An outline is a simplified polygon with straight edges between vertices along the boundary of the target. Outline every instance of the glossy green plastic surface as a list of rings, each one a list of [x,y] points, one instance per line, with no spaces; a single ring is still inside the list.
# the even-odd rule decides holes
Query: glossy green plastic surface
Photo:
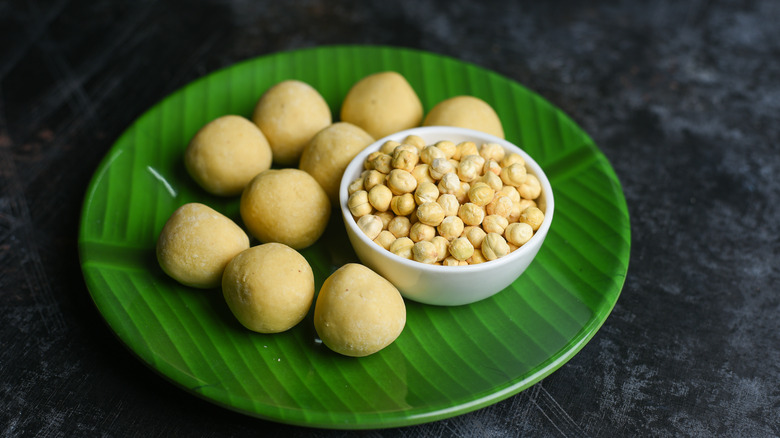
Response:
[[[629,261],[630,231],[628,212],[620,184],[610,164],[590,138],[562,112],[528,89],[495,73],[461,61],[429,53],[389,47],[335,46],[280,53],[246,61],[206,76],[177,91],[146,112],[120,136],[94,174],[83,205],[79,242],[82,270],[94,302],[110,328],[141,361],[183,389],[226,408],[272,421],[315,427],[351,429],[383,428],[415,424],[451,417],[498,402],[538,382],[565,363],[591,339],[613,309],[624,282]],[[507,139],[525,149],[544,169],[552,183],[557,205],[552,227],[539,254],[523,276],[494,297],[463,307],[437,307],[407,301],[407,325],[397,341],[378,353],[364,358],[348,358],[329,351],[317,338],[310,313],[302,323],[285,333],[264,336],[244,329],[230,313],[219,290],[196,290],[177,284],[159,269],[154,252],[157,236],[171,212],[184,203],[198,200],[240,222],[237,198],[226,199],[207,195],[188,177],[181,157],[188,142],[202,125],[224,114],[249,116],[263,91],[281,80],[296,78],[314,86],[330,104],[335,119],[350,85],[368,74],[391,69],[404,75],[420,96],[426,111],[443,99],[462,94],[478,96],[492,105],[502,120]],[[357,260],[349,245],[337,208],[327,231],[317,244],[302,251],[314,270],[317,288],[338,266]]]

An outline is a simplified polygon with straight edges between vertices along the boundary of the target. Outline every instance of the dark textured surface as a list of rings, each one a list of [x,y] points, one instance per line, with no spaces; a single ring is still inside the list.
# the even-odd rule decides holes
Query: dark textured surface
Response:
[[[653,6],[622,2],[560,2],[519,6],[492,2],[329,2],[323,1],[141,2],[35,1],[0,3],[0,378],[0,436],[253,436],[267,434],[294,436],[780,436],[780,272],[780,3],[771,0],[743,2],[654,2]],[[198,399],[174,387],[141,364],[111,335],[89,298],[77,260],[76,240],[81,202],[92,172],[118,135],[152,104],[195,78],[238,61],[278,51],[330,44],[378,44],[412,47],[451,56],[494,70],[531,88],[571,115],[600,145],[621,179],[632,219],[632,256],[623,293],[614,311],[595,338],[564,367],[534,387],[491,407],[444,421],[401,429],[357,432],[323,431],[280,425],[242,416]]]

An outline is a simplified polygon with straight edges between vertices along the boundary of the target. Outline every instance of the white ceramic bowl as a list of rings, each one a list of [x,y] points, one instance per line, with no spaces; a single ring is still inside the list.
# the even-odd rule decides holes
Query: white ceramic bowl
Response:
[[[351,161],[343,175],[339,193],[341,210],[350,242],[362,263],[387,279],[397,287],[404,297],[421,303],[450,306],[469,304],[489,297],[503,290],[521,275],[533,260],[543,243],[553,219],[554,201],[550,182],[539,165],[525,152],[511,143],[497,137],[474,130],[452,127],[434,126],[409,129],[385,137],[368,146]],[[541,183],[542,193],[537,201],[538,206],[546,214],[543,223],[530,240],[521,247],[504,257],[480,264],[454,267],[448,266],[430,265],[403,258],[392,253],[370,240],[359,228],[347,206],[349,184],[360,176],[365,158],[371,153],[378,150],[387,140],[401,141],[409,135],[418,135],[429,145],[444,139],[454,142],[472,141],[479,145],[487,142],[501,144],[506,150],[520,154],[525,160],[528,171],[536,175]]]

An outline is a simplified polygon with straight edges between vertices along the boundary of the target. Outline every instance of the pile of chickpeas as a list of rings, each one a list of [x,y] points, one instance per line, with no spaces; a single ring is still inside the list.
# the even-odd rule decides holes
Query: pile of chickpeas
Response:
[[[369,239],[398,256],[428,264],[455,266],[483,263],[505,256],[529,241],[545,217],[536,202],[542,192],[538,177],[528,172],[522,155],[507,151],[498,143],[484,143],[480,145],[470,141],[457,143],[444,139],[428,146],[422,138],[412,135],[400,142],[387,140],[377,151],[367,156],[362,174],[349,185],[348,207],[358,226]]]

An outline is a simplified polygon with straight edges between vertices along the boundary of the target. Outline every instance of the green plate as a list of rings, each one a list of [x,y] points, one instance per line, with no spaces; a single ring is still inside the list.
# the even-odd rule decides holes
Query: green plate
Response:
[[[139,359],[179,387],[218,405],[256,417],[295,425],[348,429],[386,428],[439,420],[482,408],[524,390],[562,366],[592,338],[615,306],[627,273],[630,243],[629,216],[620,184],[611,166],[588,135],[558,109],[528,89],[493,72],[447,57],[418,51],[388,47],[336,46],[285,52],[246,61],[194,81],[151,108],[120,136],[96,171],[87,192],[81,218],[79,244],[82,269],[91,296],[109,326]],[[378,353],[364,358],[347,358],[329,351],[318,339],[310,316],[288,332],[267,336],[246,331],[233,317],[218,290],[196,290],[181,286],[166,276],[157,265],[154,251],[157,235],[170,214],[184,202],[204,202],[240,223],[237,200],[208,196],[193,183],[184,170],[182,153],[191,137],[206,122],[229,113],[250,116],[258,97],[274,83],[294,77],[318,88],[337,118],[341,101],[353,83],[370,73],[392,69],[404,75],[420,96],[426,111],[442,99],[466,93],[489,101],[503,121],[507,139],[524,148],[544,168],[551,181],[556,199],[555,217],[546,242],[525,274],[496,296],[468,306],[438,307],[407,302],[407,325],[397,341]],[[302,253],[313,266],[317,287],[339,266],[355,260],[336,208],[325,237]]]

